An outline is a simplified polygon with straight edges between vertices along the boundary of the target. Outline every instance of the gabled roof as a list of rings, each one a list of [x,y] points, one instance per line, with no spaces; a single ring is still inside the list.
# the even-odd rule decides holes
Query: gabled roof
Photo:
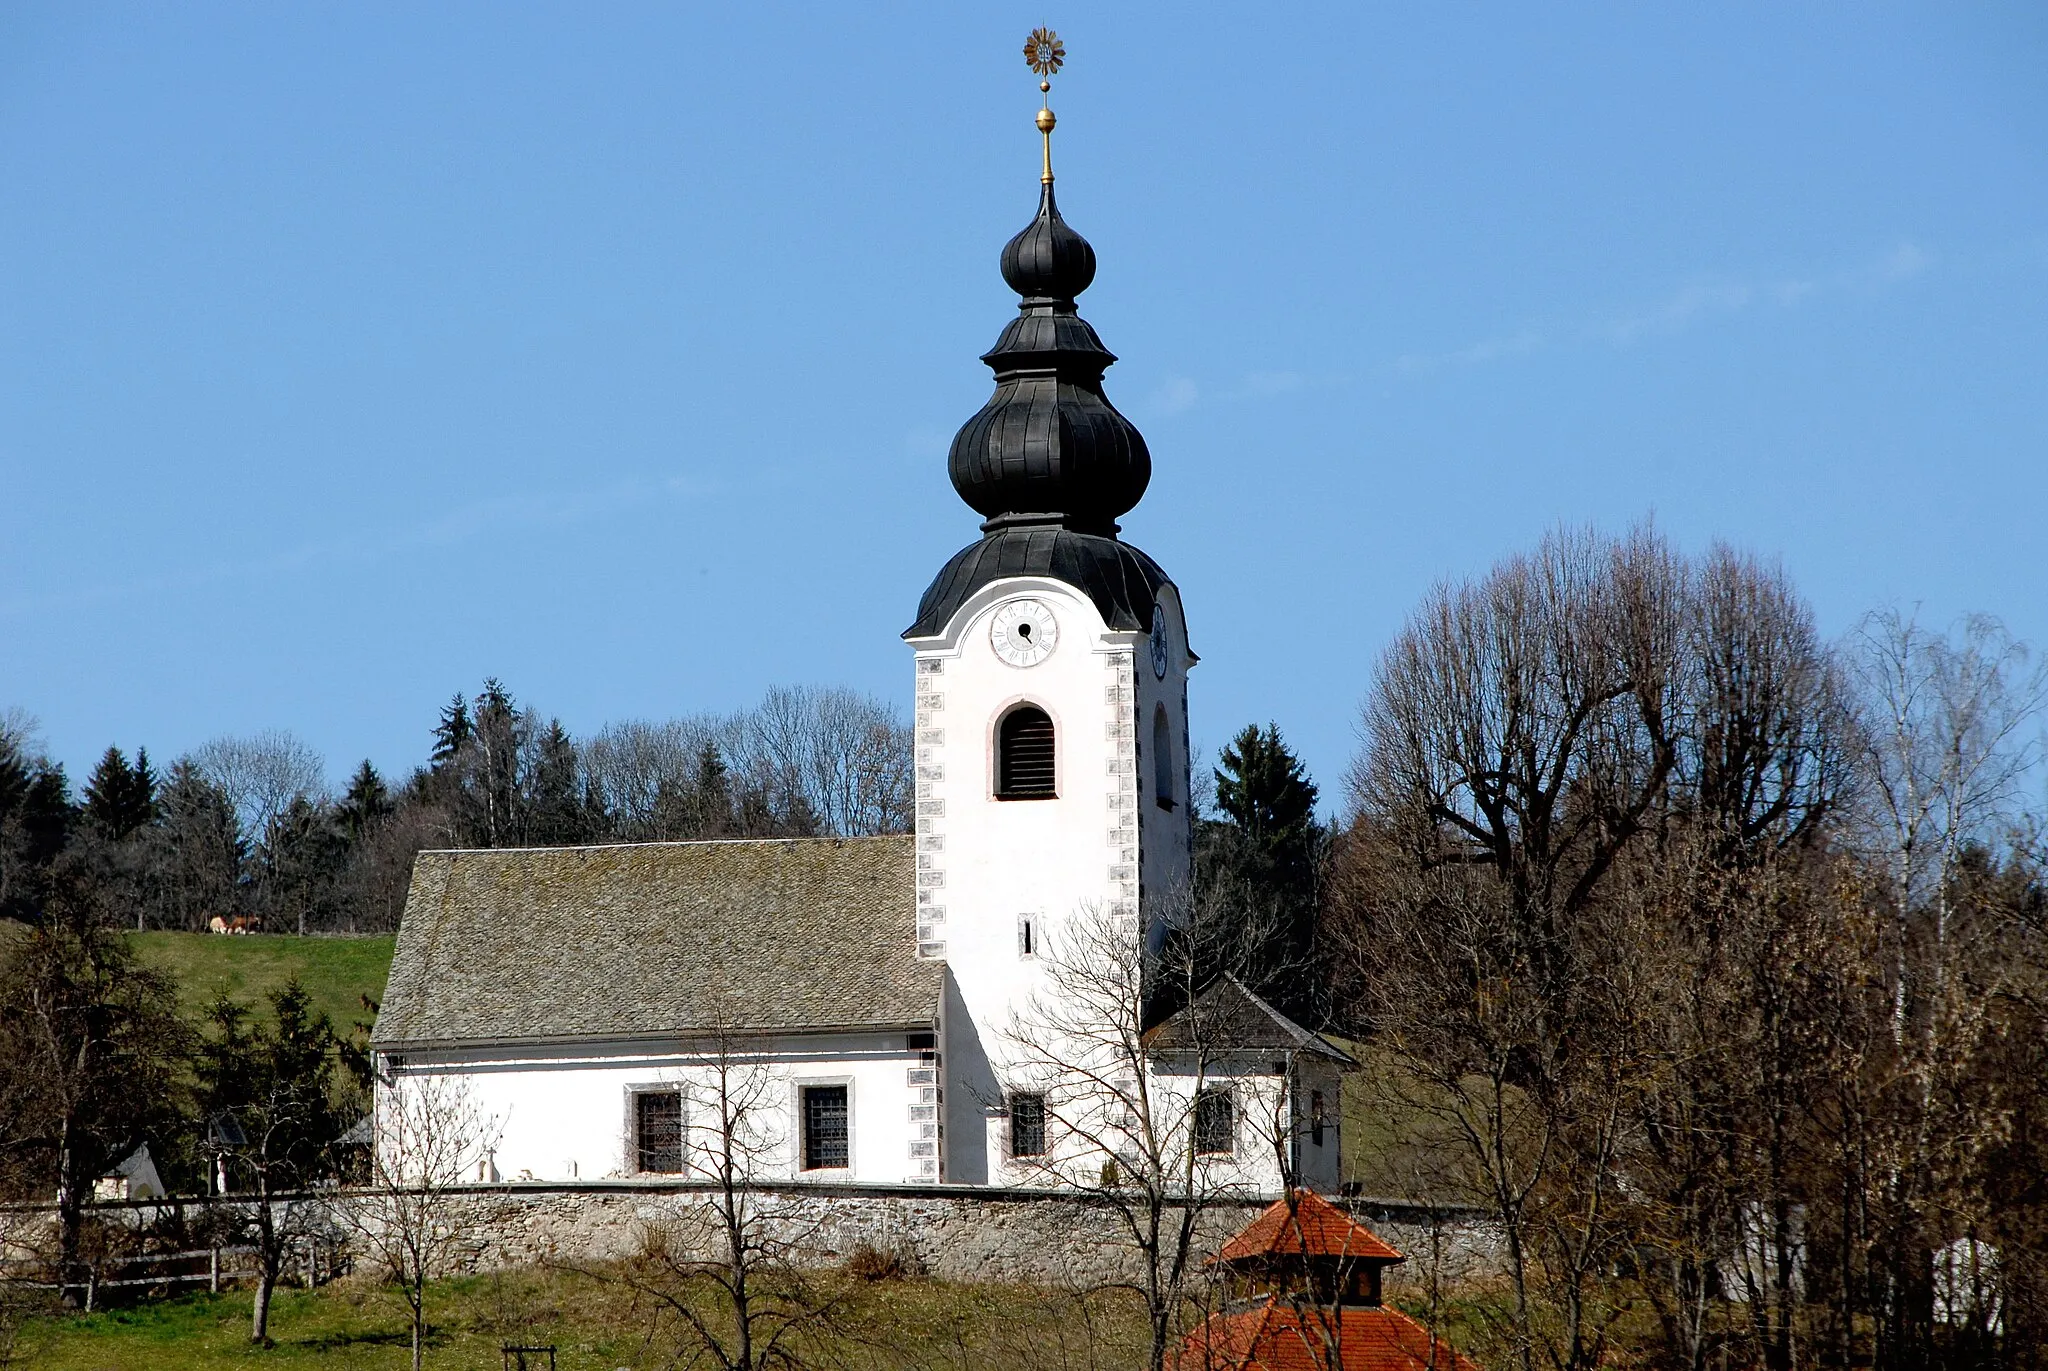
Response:
[[[1249,1308],[1213,1315],[1185,1338],[1177,1358],[1177,1371],[1479,1371],[1477,1364],[1456,1351],[1415,1320],[1397,1310],[1378,1306],[1357,1306],[1297,1308],[1272,1296]]]
[[[1242,984],[1235,976],[1226,974],[1217,979],[1190,1003],[1147,1031],[1143,1042],[1148,1049],[1167,1051],[1295,1050],[1309,1052],[1352,1066],[1356,1061],[1320,1035],[1302,1027]]]
[[[1212,1261],[1217,1264],[1251,1261],[1266,1257],[1304,1255],[1386,1263],[1405,1261],[1403,1255],[1338,1207],[1312,1191],[1300,1188],[1294,1194],[1292,1206],[1287,1198],[1278,1199],[1255,1220],[1224,1244]]]
[[[679,1036],[709,1031],[780,1032],[900,1028],[934,1023],[942,981],[942,965],[915,959],[914,839],[896,836],[423,852],[417,859],[385,998],[372,1037],[380,1048]]]

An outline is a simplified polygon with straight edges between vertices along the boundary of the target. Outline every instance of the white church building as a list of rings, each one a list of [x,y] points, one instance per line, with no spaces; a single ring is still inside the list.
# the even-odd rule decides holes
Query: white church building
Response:
[[[766,1178],[885,1185],[1043,1186],[1106,1175],[1148,1122],[1194,1154],[1203,1175],[1261,1195],[1294,1181],[1330,1191],[1339,1184],[1339,1076],[1351,1059],[1226,978],[1158,1022],[1125,1023],[1074,989],[1070,969],[1112,976],[1165,942],[1192,875],[1187,673],[1196,664],[1178,591],[1155,561],[1117,535],[1151,478],[1144,438],[1101,394],[1109,354],[1074,302],[1095,276],[1095,253],[1055,207],[1049,155],[1037,215],[1002,251],[1001,273],[1022,303],[987,355],[997,389],[951,444],[949,476],[983,531],[936,574],[907,632],[915,690],[915,835],[424,852],[418,858],[374,1040],[382,1109],[428,1080],[455,1085],[493,1122],[494,1148],[480,1179],[561,1181],[699,1176],[740,1096],[748,1163]],[[1140,1036],[1143,1083],[1115,1069],[1115,1043]],[[1074,967],[1084,942],[1106,966]]]

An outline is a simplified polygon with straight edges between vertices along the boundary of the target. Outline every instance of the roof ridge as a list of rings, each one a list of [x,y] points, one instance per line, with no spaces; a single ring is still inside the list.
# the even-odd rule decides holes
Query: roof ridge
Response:
[[[653,840],[623,842],[570,844],[544,844],[496,847],[422,848],[417,855],[461,855],[612,850],[638,848],[656,848],[790,845],[812,843],[860,843],[898,841],[914,838],[913,833],[838,836],[824,835],[753,838]]]

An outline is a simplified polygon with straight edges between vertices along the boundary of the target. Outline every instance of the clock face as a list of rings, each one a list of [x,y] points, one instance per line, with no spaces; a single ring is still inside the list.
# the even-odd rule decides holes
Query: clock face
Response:
[[[1150,638],[1151,662],[1156,678],[1164,679],[1169,663],[1169,648],[1163,608],[1155,607]]]
[[[1042,661],[1051,654],[1057,645],[1058,627],[1052,610],[1040,600],[1018,599],[1003,604],[995,612],[991,626],[991,641],[998,658],[1014,667],[1031,667]]]

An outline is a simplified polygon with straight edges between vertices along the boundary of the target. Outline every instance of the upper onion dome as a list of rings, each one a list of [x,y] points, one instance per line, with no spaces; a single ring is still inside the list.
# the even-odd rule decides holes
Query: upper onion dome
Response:
[[[1150,481],[1150,456],[1141,434],[1102,396],[1102,373],[1116,360],[1077,311],[1074,298],[1094,280],[1095,252],[1059,215],[1050,180],[1046,180],[1035,220],[1006,244],[1000,261],[1004,279],[1022,298],[1018,313],[982,360],[994,370],[997,386],[990,400],[956,434],[949,456],[949,473],[960,498],[985,517],[984,530],[1031,525],[1055,525],[1090,534],[1114,535],[1118,517],[1136,505]]]
[[[1032,223],[1013,237],[1003,249],[1000,261],[1002,277],[1013,290],[1028,300],[1041,299],[1070,303],[1092,283],[1097,265],[1092,246],[1059,217],[1050,181],[1043,185],[1040,210]]]

